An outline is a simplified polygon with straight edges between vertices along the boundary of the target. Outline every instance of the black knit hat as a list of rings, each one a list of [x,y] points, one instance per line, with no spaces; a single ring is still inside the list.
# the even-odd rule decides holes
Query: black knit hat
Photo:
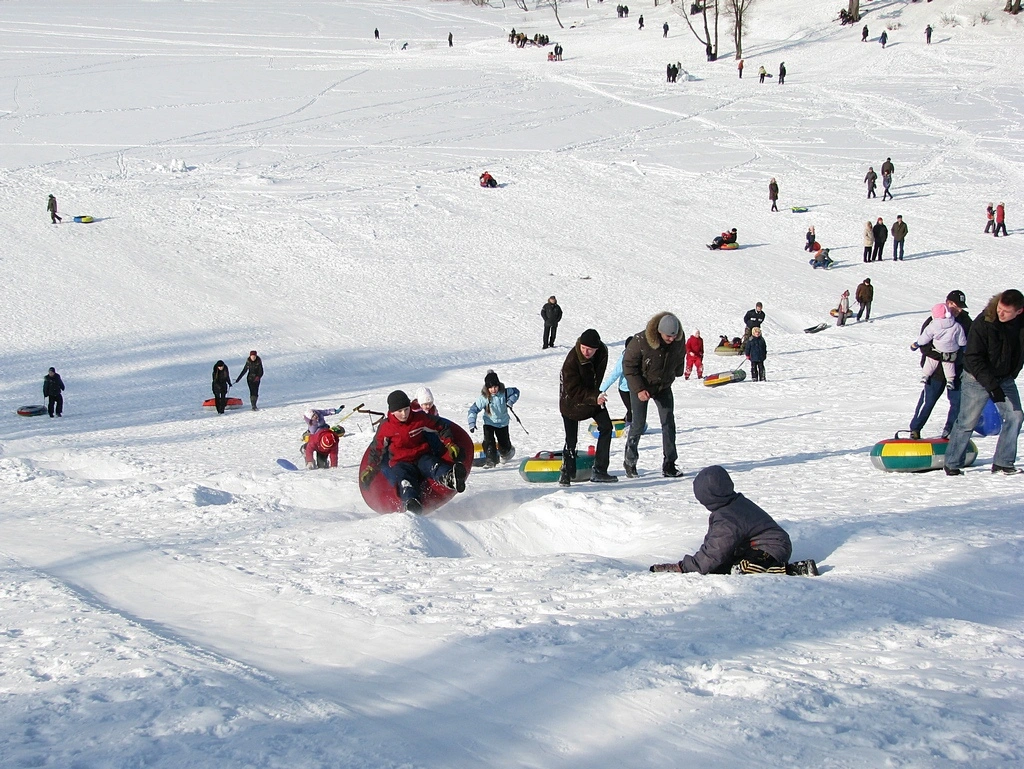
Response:
[[[602,342],[598,331],[591,328],[584,331],[581,335],[579,339],[580,344],[587,347],[596,348],[600,346]]]
[[[401,390],[395,390],[388,395],[387,402],[389,412],[394,412],[411,406],[411,402],[407,394]]]
[[[497,387],[501,388],[501,383],[497,374],[493,370],[489,370],[485,376],[484,383],[485,388]]]

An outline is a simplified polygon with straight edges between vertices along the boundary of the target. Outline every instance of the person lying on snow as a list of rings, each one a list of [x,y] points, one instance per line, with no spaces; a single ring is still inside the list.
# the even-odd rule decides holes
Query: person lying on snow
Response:
[[[499,185],[494,178],[490,173],[485,171],[480,177],[480,187],[486,187],[495,188]]]
[[[709,249],[716,250],[721,248],[725,245],[737,243],[737,229],[733,227],[730,231],[724,232],[719,236],[716,237],[708,247]]]
[[[735,349],[739,349],[742,345],[742,340],[738,337],[734,337],[731,342],[726,335],[720,335],[720,341],[717,347],[722,347]]]
[[[792,549],[790,537],[763,509],[736,491],[730,475],[723,467],[715,465],[700,470],[694,481],[694,495],[699,502],[711,511],[708,531],[700,550],[693,555],[688,555],[677,563],[655,564],[650,567],[651,572],[671,572],[709,574],[728,574],[733,572],[748,574],[796,574],[817,575],[816,564],[811,560],[788,564]]]
[[[460,493],[465,490],[466,469],[460,461],[460,453],[447,422],[422,411],[412,411],[410,399],[404,391],[396,390],[388,395],[388,415],[380,424],[369,452],[369,464],[360,476],[360,482],[364,488],[369,487],[377,470],[381,471],[395,490],[406,511],[419,513],[423,510],[420,495],[423,482],[429,478]],[[436,455],[428,438],[429,433],[437,435],[442,452]]]

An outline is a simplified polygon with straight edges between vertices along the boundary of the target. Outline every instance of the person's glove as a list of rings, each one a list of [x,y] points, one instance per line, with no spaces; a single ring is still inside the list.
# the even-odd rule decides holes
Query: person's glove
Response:
[[[458,461],[460,453],[459,448],[456,444],[453,443],[446,446],[446,450],[449,458],[452,463]]]
[[[474,425],[469,427],[469,431],[470,433],[474,433],[476,429],[476,426]]]
[[[369,487],[375,474],[373,468],[367,466],[360,475],[359,480],[360,484],[364,489]]]
[[[1001,387],[997,386],[991,390],[990,393],[991,400],[995,403],[1000,403],[1006,401],[1006,397]]]
[[[343,405],[334,409],[334,413],[337,414],[342,412],[345,407]]]
[[[306,462],[306,469],[308,470],[312,470],[316,469],[315,465],[313,462],[309,461],[310,462]]]
[[[919,345],[915,342],[910,347],[911,351],[915,351],[919,349]]]
[[[682,570],[678,563],[667,563],[663,564],[655,564],[650,567],[650,572],[670,572],[681,573]]]

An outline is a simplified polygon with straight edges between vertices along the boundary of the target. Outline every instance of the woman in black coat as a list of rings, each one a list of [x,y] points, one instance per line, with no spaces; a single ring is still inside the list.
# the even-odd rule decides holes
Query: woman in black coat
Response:
[[[226,408],[227,396],[228,389],[231,387],[231,376],[227,366],[223,360],[218,360],[214,366],[212,374],[212,388],[217,412],[223,414]]]
[[[64,384],[60,376],[53,367],[50,367],[48,373],[44,376],[43,389],[43,395],[47,400],[48,413],[51,418],[62,416],[63,401],[62,392],[65,388]]]

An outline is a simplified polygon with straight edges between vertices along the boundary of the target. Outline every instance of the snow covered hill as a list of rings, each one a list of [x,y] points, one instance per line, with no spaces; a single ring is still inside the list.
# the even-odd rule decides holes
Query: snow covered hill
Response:
[[[988,473],[995,438],[979,439],[979,467],[963,476],[879,474],[867,460],[871,445],[907,426],[920,390],[918,356],[908,349],[930,307],[958,288],[975,314],[998,290],[1022,286],[1021,23],[993,0],[865,1],[869,40],[834,20],[840,3],[762,0],[750,15],[740,80],[723,22],[719,60],[709,63],[678,12],[688,3],[637,5],[621,20],[609,2],[560,1],[561,30],[551,11],[420,0],[320,3],[305,0],[6,3],[0,4],[0,203],[5,211],[0,296],[0,567],[0,765],[72,767],[445,767],[730,767],[757,762],[826,767],[1000,767],[1024,764],[1021,481]],[[467,492],[430,517],[375,516],[360,499],[355,469],[371,434],[368,418],[350,418],[337,472],[287,473],[274,460],[296,459],[303,408],[347,405],[382,410],[389,390],[429,385],[443,414],[461,422],[489,367],[523,392],[511,433],[520,457],[561,446],[557,372],[583,329],[597,328],[615,356],[656,311],[671,310],[709,342],[740,333],[742,314],[764,302],[768,381],[709,389],[692,380],[675,384],[682,481],[661,480],[658,430],[641,441],[641,478],[604,488],[525,485],[512,465],[471,474]],[[795,558],[817,558],[819,579],[706,577],[648,573],[647,566],[695,551],[708,516],[691,494],[693,473],[717,462],[792,534]],[[213,361],[224,358],[235,376],[254,347],[267,365],[259,411],[203,412]],[[900,214],[909,226],[905,262],[861,263],[863,223]],[[803,334],[867,276],[876,288],[872,322]],[[53,365],[68,384],[62,419],[16,417],[17,406],[40,402],[41,377]],[[866,200],[863,176],[892,156],[895,201]],[[553,293],[565,311],[555,351],[541,350],[540,306]],[[829,272],[810,269],[802,245],[809,225],[839,263]],[[564,61],[506,42],[512,28],[562,43]],[[1006,202],[1010,238],[983,235],[985,204]],[[736,226],[742,249],[712,253],[704,244]],[[756,70],[785,61],[787,83],[757,83]],[[782,212],[771,213],[766,185],[778,178]],[[44,205],[52,192],[65,221],[51,226]],[[689,77],[665,83],[665,64],[679,61]],[[502,186],[482,191],[476,178],[487,169]],[[736,362],[707,354],[709,374]],[[612,471],[621,475],[622,439],[614,441]],[[941,429],[944,401],[928,426]]]

